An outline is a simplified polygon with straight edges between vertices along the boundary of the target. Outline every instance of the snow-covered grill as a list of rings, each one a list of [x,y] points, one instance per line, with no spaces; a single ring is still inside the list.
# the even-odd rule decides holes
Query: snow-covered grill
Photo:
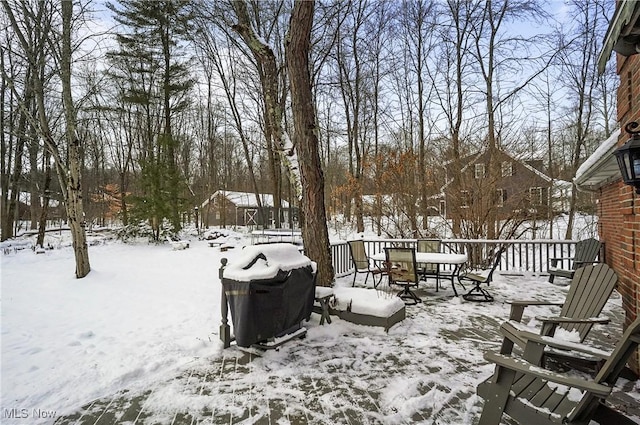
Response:
[[[222,260],[220,275],[222,286],[222,297],[221,301],[222,321],[220,337],[226,347],[230,346],[231,338],[227,321],[228,312],[230,309],[236,344],[242,347],[249,347],[256,344],[266,348],[270,345],[278,345],[278,339],[288,335],[300,335],[302,321],[309,319],[314,304],[316,264],[299,252],[296,246],[285,243],[245,246],[241,256],[226,267],[226,259]]]

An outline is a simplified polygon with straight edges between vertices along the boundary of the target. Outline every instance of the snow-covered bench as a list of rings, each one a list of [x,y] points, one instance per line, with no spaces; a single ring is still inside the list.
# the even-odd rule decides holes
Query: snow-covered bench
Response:
[[[188,248],[189,248],[189,241],[187,240],[182,240],[168,236],[167,237],[167,242],[169,242],[174,250],[182,250]]]

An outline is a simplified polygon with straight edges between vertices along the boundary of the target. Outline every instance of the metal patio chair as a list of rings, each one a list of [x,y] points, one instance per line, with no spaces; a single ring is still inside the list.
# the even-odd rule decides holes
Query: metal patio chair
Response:
[[[488,274],[484,275],[473,273],[465,273],[459,277],[459,281],[469,281],[475,285],[466,293],[462,296],[466,301],[486,302],[491,302],[495,299],[486,289],[481,287],[484,285],[489,286],[493,278],[494,273],[501,260],[502,255],[506,248],[504,246],[497,250],[497,251],[494,255],[491,268],[489,270]]]
[[[439,264],[429,263],[418,263],[418,270],[422,280],[425,280],[429,277],[435,277],[436,281],[436,291],[439,291],[440,269]],[[437,239],[418,239],[416,245],[417,252],[435,253],[439,253],[441,248],[441,240]]]
[[[414,248],[385,248],[386,262],[386,266],[389,278],[389,285],[397,285],[403,287],[403,290],[397,294],[408,305],[414,305],[422,301],[410,288],[418,288],[419,278],[416,265],[415,252]]]
[[[366,273],[365,282],[365,287],[369,276],[372,275],[374,280],[374,288],[378,286],[386,272],[385,270],[376,265],[374,261],[369,258],[366,253],[364,242],[363,240],[348,241],[351,258],[355,269],[354,278],[351,286],[355,286],[356,277],[358,273]],[[375,280],[376,275],[380,276],[377,282]]]

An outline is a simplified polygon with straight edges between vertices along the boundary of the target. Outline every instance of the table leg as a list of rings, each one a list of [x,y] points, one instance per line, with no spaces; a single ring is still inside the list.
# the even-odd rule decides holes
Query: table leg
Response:
[[[459,284],[464,288],[462,289],[466,289],[460,280],[459,275],[461,269],[461,265],[457,264],[455,264],[454,269],[451,276],[451,281],[455,296],[457,297],[458,295],[455,285],[455,280],[453,279],[457,279]]]

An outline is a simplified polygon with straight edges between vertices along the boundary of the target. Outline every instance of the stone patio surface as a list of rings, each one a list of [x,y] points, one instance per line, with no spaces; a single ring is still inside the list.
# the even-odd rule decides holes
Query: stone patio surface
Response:
[[[381,329],[350,324],[335,318],[332,324],[319,326],[319,315],[313,314],[308,326],[309,334],[306,338],[292,341],[275,350],[257,356],[233,346],[212,359],[197,359],[174,378],[142,391],[123,391],[87,404],[73,414],[58,419],[55,424],[145,424],[150,423],[173,424],[385,424],[408,423],[441,424],[472,424],[476,422],[483,402],[475,393],[475,386],[494,370],[482,357],[485,350],[499,350],[500,339],[497,330],[510,311],[504,294],[511,293],[522,277],[505,275],[497,277],[490,289],[497,299],[490,305],[454,299],[450,286],[436,292],[432,284],[417,291],[424,302],[415,306],[407,306],[407,319],[386,333]],[[603,347],[610,346],[620,333],[623,314],[619,300],[605,306],[605,315],[613,319],[613,325],[592,331],[592,342]],[[612,401],[619,409],[636,418],[640,418],[636,382],[623,380]],[[549,284],[549,293],[541,293],[536,298],[543,299],[553,292],[560,300],[565,293]]]

